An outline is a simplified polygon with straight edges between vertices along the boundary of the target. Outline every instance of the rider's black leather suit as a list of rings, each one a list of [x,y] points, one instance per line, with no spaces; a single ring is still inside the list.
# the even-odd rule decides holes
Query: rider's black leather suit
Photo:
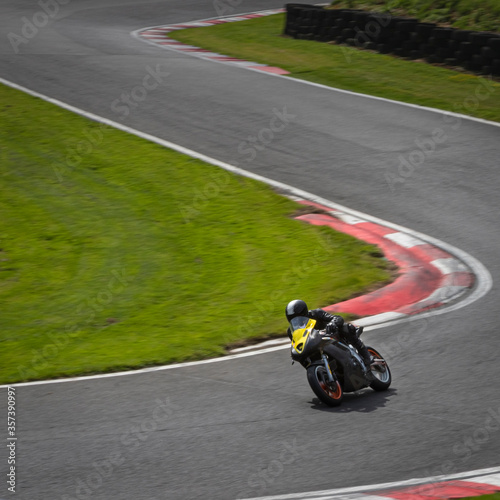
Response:
[[[366,347],[356,334],[356,327],[349,323],[344,323],[343,318],[337,315],[333,315],[319,308],[308,311],[308,317],[312,319],[316,320],[316,328],[320,330],[326,329],[327,325],[332,322],[341,324],[341,329],[340,327],[337,334],[342,340],[342,338],[354,347],[368,364],[369,363],[370,357],[369,353]],[[292,337],[290,328],[288,328],[287,333],[291,341]]]

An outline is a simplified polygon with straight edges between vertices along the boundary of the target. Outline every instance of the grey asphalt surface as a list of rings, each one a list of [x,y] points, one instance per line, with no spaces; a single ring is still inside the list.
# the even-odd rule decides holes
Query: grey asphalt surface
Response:
[[[143,375],[17,388],[18,447],[18,494],[19,499],[171,499],[204,498],[231,499],[362,485],[498,466],[500,423],[498,308],[500,179],[498,173],[500,131],[497,127],[316,87],[155,48],[131,37],[130,32],[144,27],[194,20],[218,15],[210,1],[165,1],[75,0],[59,6],[58,13],[14,51],[12,32],[21,36],[25,19],[43,21],[41,5],[33,1],[3,0],[0,6],[0,76],[6,79],[81,108],[356,209],[444,240],[478,258],[491,272],[494,286],[488,295],[465,309],[367,333],[365,341],[388,355],[394,378],[392,389],[383,395],[371,391],[349,396],[339,410],[317,405],[300,366],[291,366],[287,350],[234,360]],[[277,112],[285,115],[284,125],[260,151],[249,147],[249,137],[271,137],[266,130]],[[142,100],[125,102],[121,94],[133,92],[152,71],[159,82]],[[279,1],[241,1],[233,14],[283,6]],[[411,171],[397,168],[402,158],[421,163]],[[3,482],[0,498],[11,496]],[[484,86],[477,93],[486,97],[491,90]],[[386,177],[397,180],[391,191]]]

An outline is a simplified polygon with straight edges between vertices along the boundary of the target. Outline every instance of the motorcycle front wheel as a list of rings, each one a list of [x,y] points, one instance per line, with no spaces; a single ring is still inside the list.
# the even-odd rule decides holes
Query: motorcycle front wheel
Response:
[[[392,377],[390,370],[386,362],[379,352],[373,348],[366,346],[371,356],[376,359],[381,360],[371,365],[371,372],[375,379],[369,384],[371,388],[376,391],[384,391],[388,389],[391,385]]]
[[[327,405],[332,406],[337,406],[341,404],[343,397],[343,391],[341,386],[337,379],[333,384],[329,383],[327,372],[325,367],[321,365],[312,365],[307,370],[307,375],[308,381],[313,391],[320,400]]]

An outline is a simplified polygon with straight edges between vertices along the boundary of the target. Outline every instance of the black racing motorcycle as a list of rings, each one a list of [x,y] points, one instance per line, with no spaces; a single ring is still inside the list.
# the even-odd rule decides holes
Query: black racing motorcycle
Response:
[[[385,391],[390,387],[392,379],[390,370],[385,360],[374,348],[366,346],[373,359],[371,365],[367,367],[362,358],[354,347],[346,342],[331,335],[327,335],[324,330],[315,329],[316,321],[310,318],[301,316],[291,319],[290,326],[292,335],[291,352],[292,360],[300,363],[307,371],[307,379],[313,391],[322,402],[330,406],[337,406],[341,404],[345,393],[354,392],[370,386],[374,391]],[[362,334],[363,329],[358,327],[357,332],[358,337]]]

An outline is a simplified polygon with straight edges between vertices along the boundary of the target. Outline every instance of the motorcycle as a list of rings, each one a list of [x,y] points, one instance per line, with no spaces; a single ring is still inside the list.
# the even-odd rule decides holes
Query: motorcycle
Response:
[[[313,391],[322,402],[330,406],[339,406],[342,402],[345,393],[354,392],[370,386],[374,391],[385,391],[390,387],[392,379],[391,373],[387,363],[378,351],[371,347],[366,346],[373,360],[370,366],[366,367],[365,363],[355,348],[343,340],[331,335],[327,335],[325,330],[319,330],[315,328],[316,320],[306,317],[299,316],[292,319],[290,325],[292,336],[291,350],[292,364],[297,360],[307,371],[307,379]],[[357,329],[356,333],[359,337],[363,331],[362,327]]]

